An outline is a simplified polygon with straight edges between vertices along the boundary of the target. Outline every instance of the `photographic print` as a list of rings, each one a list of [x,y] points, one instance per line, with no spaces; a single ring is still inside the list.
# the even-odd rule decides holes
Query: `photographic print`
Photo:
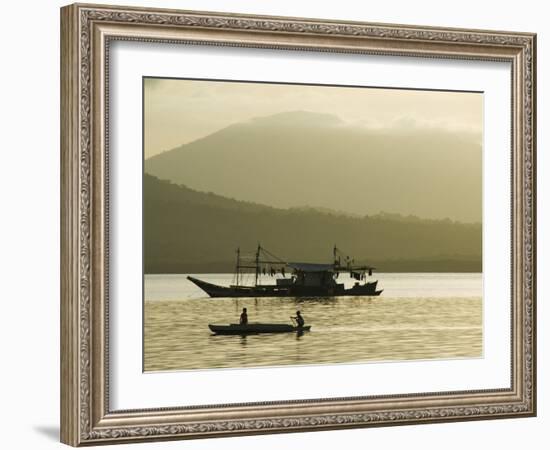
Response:
[[[143,370],[148,371],[266,367],[483,357],[482,230],[483,93],[376,87],[143,77],[143,293],[144,297]]]

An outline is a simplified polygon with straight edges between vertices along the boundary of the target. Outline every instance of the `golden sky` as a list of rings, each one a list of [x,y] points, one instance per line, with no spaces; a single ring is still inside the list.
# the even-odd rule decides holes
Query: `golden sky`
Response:
[[[341,119],[343,126],[369,129],[392,128],[399,132],[413,127],[416,131],[439,129],[470,132],[481,135],[483,122],[483,96],[479,93],[452,92],[354,87],[338,87],[240,82],[225,82],[171,79],[144,78],[144,150],[146,158],[201,138],[235,123],[243,122],[255,118],[291,111],[305,111],[335,115]]]

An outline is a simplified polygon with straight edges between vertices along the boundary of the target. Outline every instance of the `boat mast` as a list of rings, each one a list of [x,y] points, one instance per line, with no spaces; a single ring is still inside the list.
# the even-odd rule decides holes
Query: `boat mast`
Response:
[[[236,275],[236,286],[239,286],[240,270],[240,247],[238,247],[236,251],[237,256],[236,265],[236,271],[235,269]]]
[[[260,270],[259,263],[261,247],[259,243],[258,245],[255,257],[255,286],[259,285],[258,284],[258,278]]]

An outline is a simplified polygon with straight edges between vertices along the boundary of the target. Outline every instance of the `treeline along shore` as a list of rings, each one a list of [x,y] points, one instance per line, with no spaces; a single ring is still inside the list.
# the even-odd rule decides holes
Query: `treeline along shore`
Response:
[[[242,253],[253,253],[258,243],[286,261],[331,262],[333,244],[354,256],[356,263],[365,263],[375,266],[379,272],[482,272],[482,224],[467,224],[446,220],[430,220],[386,214],[358,217],[307,207],[302,209],[281,209],[232,199],[210,193],[201,192],[145,174],[143,182],[144,273],[226,273],[234,270],[236,248],[240,247]]]

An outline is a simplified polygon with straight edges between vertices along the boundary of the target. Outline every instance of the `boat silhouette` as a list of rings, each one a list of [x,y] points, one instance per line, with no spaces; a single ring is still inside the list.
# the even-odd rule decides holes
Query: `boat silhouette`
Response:
[[[235,268],[234,283],[229,286],[222,286],[210,283],[191,276],[186,277],[210,296],[215,298],[226,297],[328,297],[351,296],[379,296],[383,290],[377,290],[377,281],[367,281],[367,275],[371,277],[375,268],[368,266],[357,266],[353,264],[353,260],[344,255],[335,245],[333,251],[334,258],[332,264],[324,264],[283,261],[258,244],[253,260],[245,258],[241,255],[240,249],[237,249],[237,260]],[[347,274],[356,281],[352,287],[346,288],[344,284],[337,281],[341,274]],[[243,284],[243,276],[250,273],[254,274],[254,284],[250,285]],[[262,279],[266,277],[275,278],[275,284],[262,284]]]
[[[311,326],[305,326],[301,327],[288,324],[268,323],[249,323],[245,325],[241,324],[218,325],[212,324],[207,325],[213,333],[223,335],[236,335],[257,334],[261,334],[265,333],[269,334],[276,333],[285,333],[294,332],[301,333],[310,331]]]

